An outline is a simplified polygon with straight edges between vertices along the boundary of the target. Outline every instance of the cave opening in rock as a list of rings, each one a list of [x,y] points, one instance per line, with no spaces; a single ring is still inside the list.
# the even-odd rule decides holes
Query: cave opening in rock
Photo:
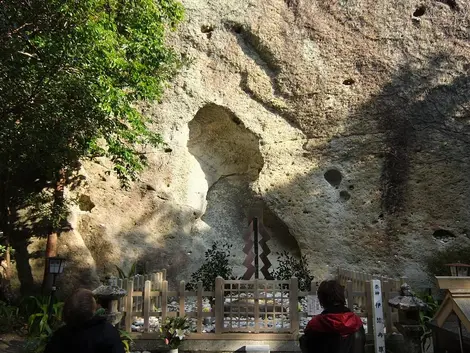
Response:
[[[264,202],[260,203],[259,198],[252,189],[253,183],[257,180],[264,163],[259,147],[259,139],[254,133],[247,129],[240,118],[224,107],[213,104],[209,104],[200,109],[189,124],[189,131],[188,150],[197,160],[205,176],[207,182],[206,197],[206,207],[199,223],[193,227],[192,235],[199,236],[206,248],[210,246],[214,241],[225,241],[233,245],[232,252],[233,257],[232,264],[236,275],[241,275],[244,271],[243,262],[245,258],[243,236],[246,232],[248,227],[248,212],[251,207],[262,204],[264,224],[273,238],[267,243],[271,251],[270,260],[276,266],[276,253],[285,250],[295,256],[300,256],[300,251],[296,240],[289,232],[288,228]]]
[[[445,243],[455,238],[455,235],[451,232],[449,230],[443,229],[437,229],[437,230],[433,232],[433,236],[435,239]]]

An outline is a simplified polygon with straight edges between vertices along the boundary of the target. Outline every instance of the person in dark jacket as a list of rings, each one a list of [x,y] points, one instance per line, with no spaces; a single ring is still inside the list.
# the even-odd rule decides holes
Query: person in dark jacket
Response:
[[[107,322],[104,317],[93,316],[97,306],[95,300],[91,291],[84,289],[79,289],[66,300],[63,311],[63,319],[66,324],[55,332],[45,349],[45,353],[125,353],[124,347],[117,329]]]
[[[355,314],[350,311],[345,305],[344,287],[340,285],[337,281],[332,280],[328,281],[323,281],[320,285],[317,292],[319,301],[324,310],[321,314],[314,317],[310,320],[300,341],[301,348],[303,353],[364,353],[365,345],[365,333],[361,319]]]

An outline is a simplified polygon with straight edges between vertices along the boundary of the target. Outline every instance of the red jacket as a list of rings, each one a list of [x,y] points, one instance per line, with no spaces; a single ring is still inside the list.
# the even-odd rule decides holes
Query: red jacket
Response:
[[[355,314],[351,312],[344,312],[342,313],[338,313],[322,314],[312,318],[307,325],[305,332],[310,330],[319,332],[330,333],[339,333],[342,337],[347,336],[358,331],[363,325],[362,320]]]
[[[342,307],[334,307],[324,311],[319,315],[312,318],[305,329],[305,334],[301,337],[300,342],[301,348],[303,353],[363,353],[365,344],[365,333],[362,321],[357,315],[349,311],[349,308]]]

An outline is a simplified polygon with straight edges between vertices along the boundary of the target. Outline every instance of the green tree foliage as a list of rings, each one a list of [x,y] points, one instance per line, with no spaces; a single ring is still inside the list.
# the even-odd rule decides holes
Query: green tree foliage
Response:
[[[222,244],[215,242],[205,253],[205,261],[201,267],[195,272],[191,276],[190,282],[186,284],[186,290],[197,290],[197,283],[201,280],[204,290],[209,291],[213,291],[215,287],[215,279],[219,276],[225,279],[230,279],[232,276],[232,269],[229,263],[232,245],[226,243]]]
[[[47,0],[1,0],[0,6],[0,229],[9,234],[15,212],[29,195],[37,193],[48,185],[54,185],[77,167],[77,160],[86,157],[108,156],[114,164],[114,170],[125,186],[145,167],[145,156],[142,150],[144,145],[156,146],[162,142],[160,136],[149,128],[149,120],[133,105],[137,101],[159,99],[166,83],[176,72],[181,65],[181,61],[172,49],[165,45],[165,32],[174,29],[183,16],[182,6],[174,0]],[[59,202],[50,210],[56,226],[64,216],[63,205]]]
[[[457,243],[453,244],[445,249],[434,253],[426,259],[427,271],[431,278],[434,278],[434,276],[441,276],[450,275],[450,268],[445,264],[457,263],[470,264],[470,245],[462,245]]]
[[[309,269],[307,259],[305,255],[299,259],[291,255],[286,251],[282,251],[284,252],[278,253],[278,268],[272,271],[271,275],[274,279],[279,280],[289,280],[293,277],[297,277],[299,282],[299,289],[303,291],[309,291],[311,286],[311,282],[314,278]]]

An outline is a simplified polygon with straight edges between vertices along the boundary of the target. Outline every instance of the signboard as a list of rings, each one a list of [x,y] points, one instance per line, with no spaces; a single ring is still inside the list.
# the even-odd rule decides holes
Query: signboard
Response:
[[[307,298],[307,311],[309,316],[315,316],[321,314],[321,313],[323,310],[319,302],[318,297],[317,295],[308,295]]]
[[[374,310],[373,311],[373,327],[375,347],[375,353],[386,353],[385,346],[384,321],[383,306],[382,297],[381,284],[380,280],[372,280],[371,282],[372,302]]]

